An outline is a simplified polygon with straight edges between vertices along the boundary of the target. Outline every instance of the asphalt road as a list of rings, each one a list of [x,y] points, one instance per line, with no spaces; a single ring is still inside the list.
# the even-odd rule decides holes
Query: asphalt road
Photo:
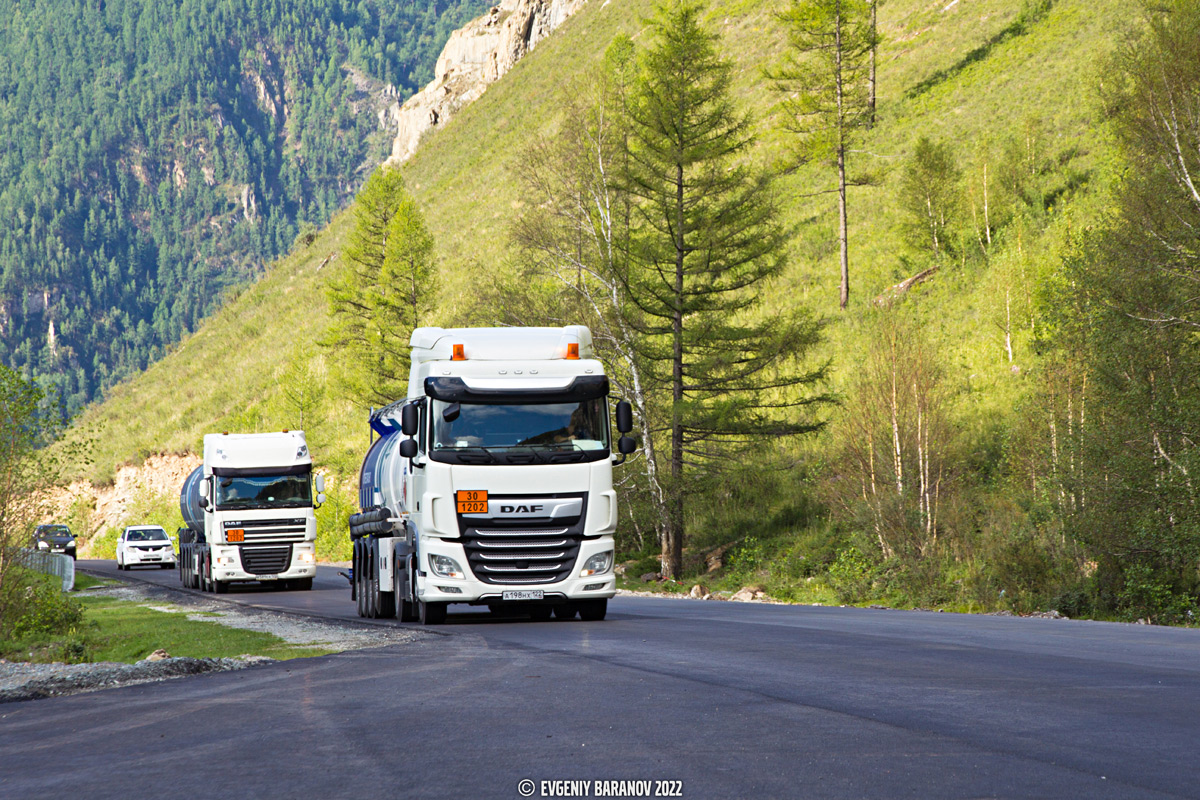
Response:
[[[591,781],[568,787],[595,798],[600,781],[650,781],[619,796],[653,796],[679,788],[685,798],[1125,798],[1200,797],[1200,631],[1088,622],[624,597],[611,601],[608,619],[600,623],[496,621],[484,614],[459,614],[415,643],[0,707],[0,797],[140,797],[519,798],[520,780],[533,780],[533,797],[566,796],[541,781]],[[248,591],[228,595],[230,601],[344,617],[354,614],[343,579],[324,567],[312,593]],[[174,584],[173,572],[134,573],[134,577]]]

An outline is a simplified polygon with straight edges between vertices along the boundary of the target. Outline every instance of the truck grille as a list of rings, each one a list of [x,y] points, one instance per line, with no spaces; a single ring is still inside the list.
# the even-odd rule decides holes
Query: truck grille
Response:
[[[260,542],[280,543],[304,541],[306,533],[306,522],[304,518],[294,518],[290,519],[262,519],[225,522],[225,528],[241,528],[244,532],[244,539],[245,543]]]
[[[244,571],[253,574],[259,575],[276,574],[284,572],[290,567],[292,545],[272,546],[256,545],[245,545],[240,548],[241,561]]]
[[[525,585],[558,583],[569,577],[577,560],[586,512],[586,495],[551,495],[555,497],[585,497],[578,517],[539,520],[527,518],[516,520],[459,516],[458,520],[469,568],[479,581],[495,585]],[[511,499],[506,496],[493,499]],[[523,499],[514,495],[513,500]]]

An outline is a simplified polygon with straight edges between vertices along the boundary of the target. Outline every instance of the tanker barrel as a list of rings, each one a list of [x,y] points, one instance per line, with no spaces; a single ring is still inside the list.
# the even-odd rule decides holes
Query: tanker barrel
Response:
[[[202,538],[204,533],[204,510],[200,507],[201,494],[200,490],[203,476],[203,466],[198,466],[185,480],[181,489],[180,498],[180,508],[183,519],[188,528],[198,536]]]

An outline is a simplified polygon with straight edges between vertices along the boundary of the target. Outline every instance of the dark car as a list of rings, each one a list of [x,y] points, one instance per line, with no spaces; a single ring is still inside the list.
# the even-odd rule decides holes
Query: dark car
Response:
[[[71,533],[68,526],[60,524],[44,524],[36,527],[33,539],[33,545],[37,550],[67,554],[74,559],[76,555],[76,543],[75,538]]]

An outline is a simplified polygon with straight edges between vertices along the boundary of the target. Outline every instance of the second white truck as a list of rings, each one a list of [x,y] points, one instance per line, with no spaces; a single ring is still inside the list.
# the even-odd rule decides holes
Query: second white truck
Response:
[[[614,537],[619,513],[611,468],[637,447],[632,437],[620,436],[614,458],[610,428],[609,383],[601,363],[593,358],[591,333],[583,325],[558,328],[417,329],[412,336],[408,397],[371,414],[370,425],[379,436],[366,455],[360,475],[360,512],[349,518],[353,550],[352,594],[360,617],[399,617],[432,625],[443,622],[451,603],[524,613],[537,619],[581,617],[586,620],[604,619],[608,599],[615,594]],[[633,425],[628,402],[616,406],[617,431],[627,433]]]
[[[315,545],[317,526],[314,507],[323,502],[323,476],[312,474],[312,461],[303,431],[283,431],[252,434],[210,434],[204,436],[204,462],[189,475],[181,488],[180,507],[186,527],[180,530],[179,573],[183,586],[222,593],[233,583],[254,581],[310,590],[316,573]]]

